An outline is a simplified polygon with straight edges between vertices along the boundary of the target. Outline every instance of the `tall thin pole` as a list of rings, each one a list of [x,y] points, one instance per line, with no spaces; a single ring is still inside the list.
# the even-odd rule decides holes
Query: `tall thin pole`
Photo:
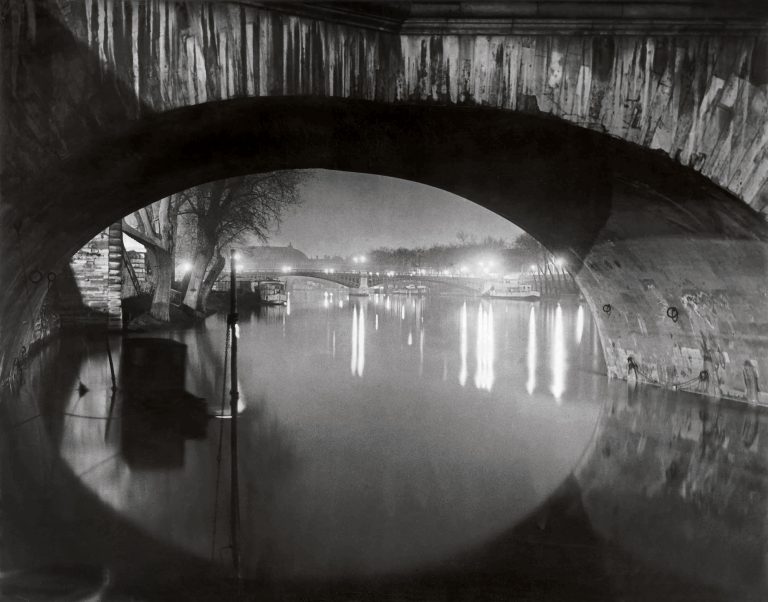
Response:
[[[233,565],[236,579],[240,581],[241,577],[239,538],[240,511],[239,504],[238,453],[237,430],[237,409],[239,396],[238,387],[237,358],[238,343],[237,330],[238,317],[237,308],[235,260],[235,250],[231,248],[230,255],[230,312],[228,318],[228,323],[231,330],[230,376],[231,380],[230,399],[231,421],[231,432],[230,436],[231,448],[231,518],[230,522]]]
[[[111,375],[112,385],[112,389],[113,393],[117,389],[116,382],[115,373],[111,349],[109,341],[109,337],[107,335],[106,340],[106,347]]]

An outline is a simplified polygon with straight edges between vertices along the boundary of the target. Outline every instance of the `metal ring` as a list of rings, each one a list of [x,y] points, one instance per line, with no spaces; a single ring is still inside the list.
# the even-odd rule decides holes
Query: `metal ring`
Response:
[[[47,274],[47,279],[49,283],[53,283],[56,279],[57,276],[55,272],[49,271]]]
[[[666,311],[666,315],[674,322],[677,322],[679,317],[679,312],[677,308],[673,306],[669,306]]]
[[[41,271],[36,269],[29,274],[29,278],[31,282],[35,284],[39,283],[42,279],[43,275]]]
[[[610,314],[612,310],[612,308],[611,304],[604,304],[602,307],[603,312],[607,313],[605,314]]]

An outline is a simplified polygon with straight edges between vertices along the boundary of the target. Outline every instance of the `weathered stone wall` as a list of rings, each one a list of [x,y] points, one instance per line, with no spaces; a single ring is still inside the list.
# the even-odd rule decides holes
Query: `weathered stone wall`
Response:
[[[623,378],[632,377],[670,387],[685,383],[701,392],[744,399],[748,397],[747,373],[755,372],[759,388],[767,389],[768,365],[768,247],[760,221],[734,210],[725,212],[719,202],[701,194],[694,204],[675,203],[640,187],[617,182],[613,190],[611,214],[577,272],[577,280],[594,311],[604,350],[609,374]],[[706,382],[695,380],[706,370]],[[760,400],[768,403],[768,395],[762,394]],[[630,359],[638,368],[631,370]]]
[[[110,329],[120,329],[122,325],[122,284],[121,231],[118,224],[102,231],[87,244],[74,254],[69,263],[72,276],[69,286],[62,284],[54,300],[56,311],[60,317],[62,327],[67,328],[85,326],[104,326]]]
[[[250,96],[308,95],[353,98],[391,102],[417,102],[487,106],[549,115],[662,152],[683,165],[690,166],[761,211],[768,203],[768,162],[765,155],[768,138],[768,37],[733,32],[720,35],[429,35],[395,34],[294,16],[234,3],[181,3],[164,1],[70,0],[63,16],[69,30],[98,57],[103,69],[135,94],[137,110],[161,111],[211,101]]]

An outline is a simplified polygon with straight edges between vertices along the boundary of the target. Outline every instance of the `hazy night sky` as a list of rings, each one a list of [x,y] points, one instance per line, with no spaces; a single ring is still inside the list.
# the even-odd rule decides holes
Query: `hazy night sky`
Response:
[[[346,256],[357,253],[363,253],[379,247],[424,247],[439,243],[457,243],[456,233],[461,230],[481,240],[487,235],[512,241],[522,232],[517,226],[478,205],[445,191],[408,181],[366,174],[321,170],[312,170],[313,177],[302,189],[304,204],[286,215],[279,233],[273,235],[268,244],[274,246],[284,246],[289,243],[310,257],[328,255]]]

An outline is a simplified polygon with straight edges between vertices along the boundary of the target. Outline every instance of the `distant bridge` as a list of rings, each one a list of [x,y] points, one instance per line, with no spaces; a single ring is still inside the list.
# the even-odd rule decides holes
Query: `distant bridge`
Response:
[[[237,273],[236,278],[238,282],[252,281],[272,279],[282,279],[288,277],[299,277],[319,279],[331,282],[353,289],[360,289],[362,277],[367,278],[367,284],[369,288],[384,285],[391,285],[399,282],[413,284],[435,284],[458,289],[477,294],[484,292],[495,280],[471,277],[430,274],[415,274],[408,272],[399,272],[391,270],[366,271],[354,270],[319,269],[315,267],[299,267],[290,269],[282,268],[266,268],[258,270],[248,270]],[[228,288],[229,277],[222,277],[217,282],[216,288],[220,290]]]

